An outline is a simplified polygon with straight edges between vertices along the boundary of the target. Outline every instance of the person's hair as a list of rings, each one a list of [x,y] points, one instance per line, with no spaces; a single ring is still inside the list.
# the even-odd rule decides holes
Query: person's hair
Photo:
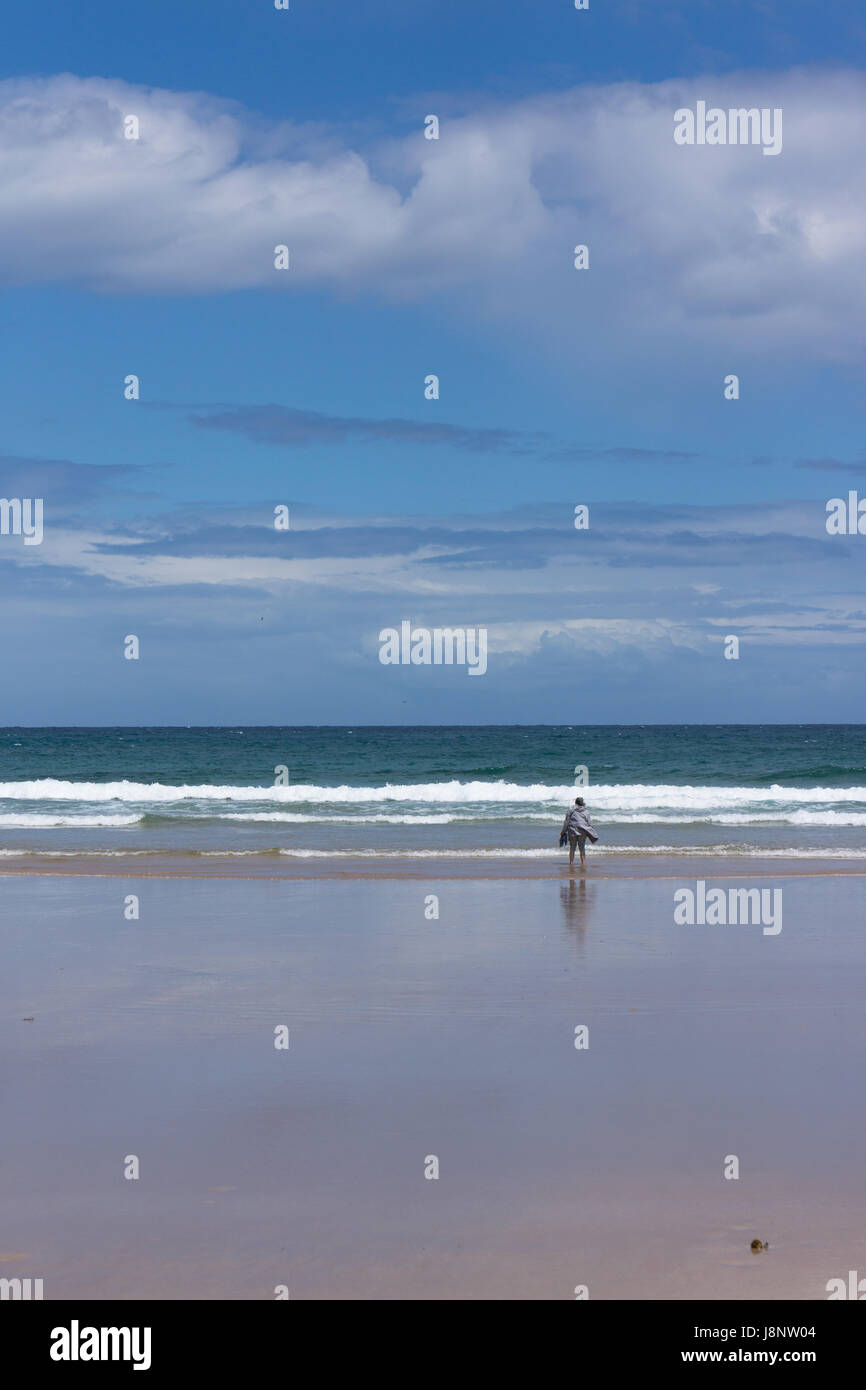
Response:
[[[575,804],[578,805],[584,805],[584,799],[578,796],[575,800]]]

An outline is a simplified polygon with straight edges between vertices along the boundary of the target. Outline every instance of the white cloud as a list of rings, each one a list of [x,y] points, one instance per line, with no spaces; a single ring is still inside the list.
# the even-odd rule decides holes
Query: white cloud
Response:
[[[804,70],[597,87],[490,108],[452,122],[444,115],[438,143],[416,135],[382,149],[360,152],[296,127],[262,132],[261,121],[238,107],[198,94],[153,91],[114,80],[63,77],[0,82],[0,255],[8,282],[70,281],[101,291],[193,293],[259,286],[283,290],[323,283],[336,288],[418,296],[459,289],[461,304],[573,331],[596,345],[611,334],[699,339],[710,327],[718,341],[748,339],[748,349],[847,359],[862,353],[865,290],[860,268],[866,245],[866,78],[862,74]],[[720,106],[782,107],[785,146],[775,159],[752,147],[678,147],[672,139],[674,109],[701,99]],[[591,245],[591,270],[571,269],[571,247],[579,241]],[[292,251],[292,270],[273,270],[273,247],[284,241]],[[122,118],[132,113],[141,119],[141,140],[123,139]]]
[[[543,622],[492,623],[489,627],[488,645],[491,653],[527,658],[553,642],[563,643],[601,655],[611,653],[618,648],[625,647],[654,652],[671,647],[686,647],[699,651],[702,647],[698,626],[663,618],[646,620],[610,618],[606,619],[555,619]]]

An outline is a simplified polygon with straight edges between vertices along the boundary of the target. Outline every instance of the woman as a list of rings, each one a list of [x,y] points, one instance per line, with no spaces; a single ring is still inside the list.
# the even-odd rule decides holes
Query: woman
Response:
[[[588,838],[593,845],[599,838],[594,830],[583,798],[577,796],[574,806],[567,812],[561,833],[560,844],[567,835],[569,846],[569,867],[573,870],[575,847],[579,849],[581,870],[585,871],[586,864],[585,855],[585,843]]]

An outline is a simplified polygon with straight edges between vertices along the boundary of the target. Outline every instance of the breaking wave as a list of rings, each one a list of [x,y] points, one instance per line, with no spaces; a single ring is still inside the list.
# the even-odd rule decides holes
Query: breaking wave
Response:
[[[282,786],[141,783],[128,781],[86,782],[46,779],[0,783],[0,828],[78,827],[117,828],[160,819],[191,822],[210,818],[253,823],[435,826],[467,821],[552,821],[577,794],[574,785],[521,784],[507,781],[450,781],[369,786],[298,784]],[[597,825],[683,825],[823,827],[827,829],[866,827],[866,787],[718,786],[632,783],[591,785],[583,790]]]

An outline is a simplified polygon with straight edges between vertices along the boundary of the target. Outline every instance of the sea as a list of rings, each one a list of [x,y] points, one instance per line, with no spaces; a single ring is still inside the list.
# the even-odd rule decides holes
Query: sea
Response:
[[[0,855],[5,857],[158,854],[424,859],[433,858],[562,857],[557,838],[565,810],[578,794],[584,797],[600,838],[592,855],[708,854],[866,859],[866,725],[726,725],[560,726],[17,728],[0,729]]]

